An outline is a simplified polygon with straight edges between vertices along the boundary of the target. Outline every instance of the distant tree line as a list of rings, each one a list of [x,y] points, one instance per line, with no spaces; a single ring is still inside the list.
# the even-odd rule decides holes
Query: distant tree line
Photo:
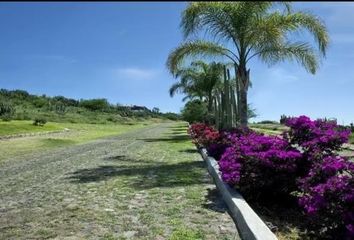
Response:
[[[61,96],[56,96],[52,97],[44,95],[40,96],[28,93],[27,91],[21,90],[12,90],[0,89],[0,118],[8,120],[15,119],[27,119],[27,116],[38,116],[33,113],[40,113],[48,115],[49,113],[53,113],[59,116],[65,116],[68,114],[80,114],[84,113],[94,115],[105,115],[110,114],[113,116],[109,116],[109,120],[113,119],[114,114],[118,115],[121,117],[140,117],[144,118],[149,117],[165,118],[173,120],[179,120],[179,114],[169,112],[165,113],[161,113],[159,109],[155,107],[151,110],[144,106],[126,106],[119,104],[110,104],[107,99],[103,98],[91,99],[82,99],[78,100]]]

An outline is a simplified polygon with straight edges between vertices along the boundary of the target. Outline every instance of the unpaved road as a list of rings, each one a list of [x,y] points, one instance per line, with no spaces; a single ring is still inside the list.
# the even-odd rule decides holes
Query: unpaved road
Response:
[[[203,163],[185,133],[185,127],[170,123],[161,123],[113,137],[100,139],[87,143],[9,159],[0,165],[0,239],[171,239],[182,239],[187,236],[191,239],[239,239],[235,226],[218,195]]]

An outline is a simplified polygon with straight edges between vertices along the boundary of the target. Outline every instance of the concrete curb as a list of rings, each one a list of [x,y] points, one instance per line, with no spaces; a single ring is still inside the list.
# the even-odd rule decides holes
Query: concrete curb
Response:
[[[278,240],[274,234],[266,225],[247,203],[241,195],[235,190],[230,187],[225,183],[222,180],[217,161],[213,158],[208,156],[207,152],[205,148],[200,148],[199,151],[207,165],[208,170],[210,174],[213,178],[216,185],[228,207],[230,211],[231,216],[234,220],[240,236],[244,240]]]

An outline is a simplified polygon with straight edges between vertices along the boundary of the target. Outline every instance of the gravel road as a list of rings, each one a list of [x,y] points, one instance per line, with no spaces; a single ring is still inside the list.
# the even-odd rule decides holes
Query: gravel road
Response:
[[[185,135],[176,135],[180,129],[185,130],[174,123],[160,123],[113,137],[99,139],[85,144],[70,146],[35,154],[20,156],[4,162],[0,167],[0,239],[168,239],[179,234],[189,234],[196,239],[201,236],[205,239],[239,239],[235,227],[207,174],[206,169],[198,153],[194,151]]]

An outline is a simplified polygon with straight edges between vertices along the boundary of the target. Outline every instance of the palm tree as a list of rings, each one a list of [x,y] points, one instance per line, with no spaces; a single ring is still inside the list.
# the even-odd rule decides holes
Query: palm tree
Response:
[[[223,64],[214,62],[208,64],[202,61],[196,61],[191,63],[191,66],[186,68],[181,68],[176,71],[174,75],[176,78],[180,77],[180,81],[172,85],[169,91],[172,98],[176,92],[181,92],[186,94],[188,98],[192,98],[197,97],[201,100],[205,99],[208,104],[208,112],[211,113],[213,109],[213,91],[216,89],[217,85],[221,84],[222,78],[223,68]]]
[[[320,57],[324,57],[329,43],[329,39],[325,25],[315,16],[309,13],[301,12],[293,12],[289,3],[279,2],[191,2],[183,12],[181,24],[186,41],[171,52],[167,61],[167,68],[174,74],[187,57],[204,56],[224,56],[233,62],[235,71],[236,81],[235,87],[237,94],[241,126],[247,126],[247,93],[250,82],[250,70],[248,66],[249,61],[256,57],[267,64],[273,64],[287,60],[297,61],[309,72],[313,74],[318,70]],[[308,42],[300,41],[292,42],[291,33],[307,30],[314,38],[318,46],[318,51]],[[204,30],[206,35],[212,37],[213,41],[197,40],[189,40],[188,38]],[[284,9],[277,9],[276,4],[284,5]],[[218,43],[223,40],[224,46]]]

